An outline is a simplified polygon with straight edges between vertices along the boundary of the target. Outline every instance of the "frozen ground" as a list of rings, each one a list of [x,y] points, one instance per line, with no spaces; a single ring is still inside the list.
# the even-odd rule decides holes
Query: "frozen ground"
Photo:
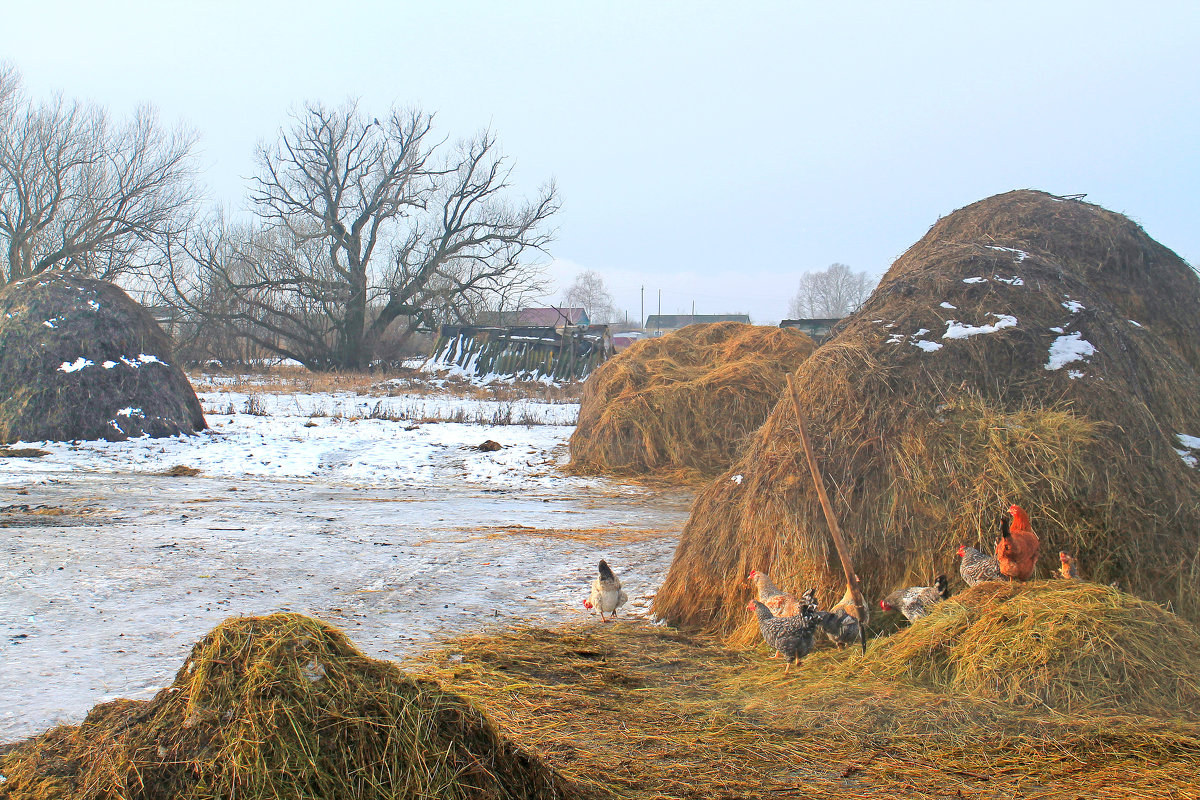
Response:
[[[396,659],[439,637],[519,619],[556,620],[577,617],[597,560],[606,557],[619,572],[631,597],[629,613],[643,615],[669,564],[691,497],[563,476],[569,425],[494,425],[411,422],[423,418],[487,418],[497,410],[477,401],[402,397],[377,400],[352,395],[262,396],[258,415],[240,413],[248,397],[212,392],[201,396],[213,431],[199,436],[122,443],[36,444],[51,453],[42,459],[0,459],[0,637],[0,743],[29,735],[60,722],[78,721],[94,703],[117,696],[146,697],[169,682],[191,645],[225,617],[288,610],[312,614],[342,627],[370,655]],[[534,403],[516,412],[552,422],[573,421],[574,405]],[[168,477],[158,474],[179,464],[201,469],[198,477]],[[437,405],[409,415],[371,412],[379,401],[393,409]],[[490,454],[475,447],[488,438],[503,448]]]

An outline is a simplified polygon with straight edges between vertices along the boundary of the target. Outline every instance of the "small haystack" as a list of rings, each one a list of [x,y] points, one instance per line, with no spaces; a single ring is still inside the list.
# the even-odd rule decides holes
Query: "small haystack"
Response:
[[[111,798],[182,800],[189,798],[455,798],[559,798],[569,796],[561,779],[540,760],[504,740],[489,720],[465,700],[442,690],[436,682],[409,678],[394,664],[365,658],[336,627],[294,613],[229,619],[197,644],[171,686],[149,701],[121,700],[96,706],[80,726],[62,726],[22,743],[0,757],[0,771],[7,779],[0,793],[15,800],[53,798]]]
[[[119,441],[142,435],[158,437],[197,432],[206,427],[200,403],[182,370],[173,361],[170,341],[150,313],[113,284],[47,271],[0,290],[0,443],[49,440],[100,439]]]
[[[727,322],[692,325],[658,338],[640,340],[599,367],[584,385],[578,425],[570,440],[571,470],[584,474],[636,475],[671,472],[709,477],[731,464],[743,439],[759,427],[780,395],[787,373],[793,371],[812,353],[816,345],[809,336],[794,330]]]
[[[866,594],[872,602],[903,584],[927,584],[938,572],[957,576],[956,545],[992,548],[1001,511],[1015,501],[1028,511],[1043,542],[1040,575],[1052,573],[1060,549],[1076,554],[1091,576],[1172,606],[1189,619],[1200,619],[1200,472],[1200,377],[1194,364],[1200,349],[1200,281],[1188,265],[1125,218],[1092,205],[1027,190],[982,200],[943,219],[895,263],[871,298],[796,373],[818,460]],[[780,403],[734,465],[699,495],[655,607],[656,613],[678,623],[707,626],[750,642],[755,634],[744,611],[749,569],[765,569],[787,590],[820,584],[825,602],[842,596],[844,578],[805,463],[791,401]]]
[[[1075,580],[1052,580],[1027,583],[989,582],[977,585],[935,606],[931,614],[892,636],[875,641],[864,658],[846,662],[846,671],[894,681],[903,680],[937,691],[947,691],[1022,706],[1047,707],[1063,713],[1105,712],[1200,717],[1200,630],[1158,605],[1103,585]]]

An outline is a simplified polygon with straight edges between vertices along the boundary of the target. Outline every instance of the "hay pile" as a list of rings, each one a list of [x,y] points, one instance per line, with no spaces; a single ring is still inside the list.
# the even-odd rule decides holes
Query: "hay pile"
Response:
[[[1200,281],[1188,265],[1120,214],[1029,190],[989,198],[945,217],[895,263],[867,303],[844,323],[840,332],[799,367],[797,381],[818,459],[865,591],[872,603],[901,584],[926,584],[939,572],[957,577],[956,545],[992,548],[1001,511],[1014,501],[1026,507],[1043,542],[1039,575],[1051,574],[1059,549],[1077,554],[1088,576],[1167,604],[1191,620],[1200,619],[1200,478],[1195,436],[1200,436],[1200,378],[1194,365],[1200,346]],[[804,460],[791,402],[780,402],[734,464],[700,493],[654,609],[677,623],[706,626],[749,642],[757,634],[744,613],[749,569],[765,569],[788,590],[819,584],[826,602],[837,600],[844,588],[841,569]]]
[[[366,658],[334,627],[297,614],[228,619],[197,644],[171,686],[149,701],[116,701],[95,707],[80,727],[59,727],[26,742],[0,757],[0,771],[7,779],[0,794],[9,798],[272,798],[556,798],[568,796],[560,779],[538,759],[509,744],[474,706],[431,681],[409,679],[396,665]]]
[[[467,695],[516,740],[536,750],[572,781],[593,787],[600,796],[652,800],[671,798],[766,798],[1077,797],[1118,800],[1129,797],[1195,797],[1200,789],[1200,721],[1193,715],[1087,712],[1066,713],[1034,705],[1017,705],[914,685],[904,677],[873,677],[856,668],[857,650],[825,650],[810,655],[786,678],[761,642],[751,650],[731,650],[710,636],[684,634],[662,625],[620,620],[610,625],[560,626],[550,630],[523,628],[455,638],[434,652],[420,654],[408,668],[430,674]]]
[[[200,404],[181,369],[173,361],[170,340],[149,313],[116,286],[103,282],[49,271],[12,284],[0,291],[0,442],[91,439],[118,441],[146,434],[155,437],[192,433],[206,427]]]
[[[809,336],[794,330],[729,322],[692,325],[662,337],[638,341],[597,369],[584,386],[578,425],[570,440],[571,470],[580,474],[633,475],[675,473],[678,478],[713,475],[730,465],[745,437],[759,427],[778,398],[786,376],[808,357],[816,346]]]
[[[1055,580],[1023,584],[991,582],[978,585],[937,605],[931,614],[898,633],[874,642],[864,658],[848,660],[843,674],[879,677],[1021,706],[1046,707],[1062,713],[1107,712],[1189,716],[1200,722],[1200,630],[1159,606],[1107,586],[1087,582]]]

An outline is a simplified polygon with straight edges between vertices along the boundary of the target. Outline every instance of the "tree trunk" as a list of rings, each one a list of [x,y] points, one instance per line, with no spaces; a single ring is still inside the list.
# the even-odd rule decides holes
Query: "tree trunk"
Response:
[[[367,285],[366,269],[356,253],[351,253],[349,293],[346,312],[342,328],[341,351],[338,358],[341,368],[349,370],[363,370],[369,365],[370,356],[365,338],[366,325]]]

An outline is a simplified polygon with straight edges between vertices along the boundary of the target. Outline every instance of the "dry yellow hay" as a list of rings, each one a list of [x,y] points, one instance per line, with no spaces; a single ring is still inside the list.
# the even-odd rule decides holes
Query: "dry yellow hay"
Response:
[[[522,629],[458,637],[408,664],[477,702],[512,740],[540,753],[567,778],[601,796],[653,800],[672,798],[847,798],[978,797],[1084,797],[1110,800],[1134,796],[1193,797],[1200,788],[1200,722],[1167,714],[1049,712],[1039,707],[1021,707],[911,684],[903,677],[870,677],[855,669],[854,650],[824,651],[809,657],[785,679],[762,643],[750,651],[731,651],[713,638],[635,622]]]
[[[875,641],[864,658],[848,659],[843,674],[875,676],[1021,706],[1044,707],[1064,713],[1166,713],[1193,717],[1200,723],[1200,630],[1157,605],[1101,584],[1059,579],[1026,583],[990,582],[980,584],[935,606],[933,613],[894,635]]]
[[[460,798],[464,800],[578,797],[542,760],[514,746],[471,704],[429,681],[410,678],[394,664],[365,658],[336,628],[296,613],[229,619],[198,643],[170,686],[148,701],[120,700],[96,706],[80,726],[60,726],[0,754],[0,797],[13,800],[47,800],[51,798],[128,798],[132,800],[185,800],[189,798]]]
[[[1002,510],[1015,501],[1028,511],[1043,542],[1040,575],[1052,573],[1060,549],[1076,554],[1088,575],[1166,604],[1193,620],[1200,617],[1200,476],[1178,434],[1200,436],[1200,377],[1190,362],[1200,350],[1200,281],[1188,265],[1123,217],[1087,204],[1023,190],[981,201],[940,221],[893,266],[869,301],[796,371],[818,460],[867,596],[874,601],[903,584],[928,584],[938,572],[957,578],[957,544],[991,550]],[[827,603],[842,596],[844,579],[805,464],[790,403],[780,403],[734,464],[699,494],[655,608],[657,614],[687,626],[705,626],[748,643],[758,634],[744,616],[750,568],[766,570],[787,591],[818,584]],[[1051,348],[1086,341],[1096,348],[1087,358],[1052,370]],[[992,328],[964,338],[943,338],[955,324]]]
[[[572,471],[576,473],[637,476],[670,474],[675,479],[686,480],[715,474],[730,464],[744,438],[759,427],[781,393],[786,374],[796,368],[814,350],[814,342],[806,334],[793,330],[726,322],[689,326],[661,337],[639,341],[598,368],[584,385],[579,421],[570,441]]]

